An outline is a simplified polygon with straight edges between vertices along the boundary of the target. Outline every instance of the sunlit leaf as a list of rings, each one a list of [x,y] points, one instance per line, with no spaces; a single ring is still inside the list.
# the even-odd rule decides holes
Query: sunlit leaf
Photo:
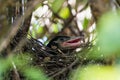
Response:
[[[72,78],[72,80],[119,80],[120,78],[119,73],[120,75],[120,71],[119,66],[104,66],[96,65],[93,65],[89,66],[77,69],[76,72],[75,71],[73,75],[74,75]]]
[[[55,13],[59,11],[59,10],[63,4],[65,0],[54,0],[54,2],[52,4],[52,8]]]
[[[83,27],[85,31],[86,30],[88,26],[89,20],[90,19],[85,18],[83,23]]]
[[[54,33],[58,33],[59,29],[58,31],[58,27],[57,24],[53,24],[52,27],[53,27],[53,31]]]
[[[67,19],[70,15],[70,11],[68,7],[63,7],[65,8],[62,8],[59,14],[63,19]]]
[[[43,32],[43,28],[45,28],[41,26],[39,27],[38,28],[36,32],[38,33],[42,33]]]
[[[36,33],[34,29],[32,32],[32,37],[35,38],[36,38]]]

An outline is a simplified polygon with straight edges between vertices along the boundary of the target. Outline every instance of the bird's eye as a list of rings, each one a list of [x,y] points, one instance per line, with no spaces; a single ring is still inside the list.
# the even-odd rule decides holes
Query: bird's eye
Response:
[[[60,41],[64,41],[65,39],[64,38],[60,38]]]

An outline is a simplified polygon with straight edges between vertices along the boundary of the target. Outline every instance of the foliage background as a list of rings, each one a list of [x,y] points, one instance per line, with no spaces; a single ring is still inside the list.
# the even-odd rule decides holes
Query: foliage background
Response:
[[[21,80],[19,76],[19,69],[23,75],[26,76],[26,79],[35,80],[46,80],[48,79],[44,73],[45,72],[40,69],[29,65],[27,64],[31,62],[31,58],[29,54],[30,53],[25,53],[29,55],[14,55],[16,54],[18,49],[21,49],[21,46],[25,43],[24,39],[27,37],[29,39],[32,37],[40,41],[45,45],[49,42],[49,40],[58,35],[77,36],[85,36],[85,43],[90,45],[86,46],[88,47],[82,48],[82,51],[76,52],[78,57],[80,58],[81,63],[75,73],[69,77],[69,79],[76,80],[87,80],[89,76],[89,80],[116,80],[120,78],[118,74],[120,73],[119,64],[120,58],[119,60],[120,54],[119,56],[120,49],[119,51],[120,45],[120,34],[119,30],[120,20],[120,11],[119,13],[120,1],[118,0],[0,0],[0,8],[1,6],[0,15],[0,54],[5,56],[1,56],[0,64],[0,78],[1,80],[9,78],[6,73],[6,72],[11,69],[15,69],[13,71],[15,76],[13,78],[16,80]],[[83,64],[84,60],[87,61],[87,64]]]

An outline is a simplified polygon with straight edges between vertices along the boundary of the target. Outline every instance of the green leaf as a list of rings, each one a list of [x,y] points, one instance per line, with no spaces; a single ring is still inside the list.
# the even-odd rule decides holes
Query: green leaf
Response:
[[[16,66],[17,66],[19,67],[17,68],[22,67],[25,66],[23,67],[27,66],[29,66],[27,65],[33,61],[31,59],[32,57],[33,56],[28,53],[23,53],[25,54],[19,54],[19,56],[12,56],[12,60],[13,60]]]
[[[0,68],[0,80],[4,80],[1,78],[4,78],[7,74],[5,73],[9,73],[7,71],[11,69],[12,65],[12,60],[9,58],[3,58],[5,59],[1,58],[0,61],[0,65],[1,63]],[[5,75],[4,76],[4,74],[5,74]]]
[[[65,19],[69,18],[70,14],[70,11],[68,7],[63,7],[65,8],[62,8],[59,14],[61,18],[62,17],[64,19]]]
[[[35,38],[36,38],[36,33],[34,29],[32,32],[32,37]]]
[[[52,10],[56,13],[57,13],[63,4],[65,0],[54,0],[54,2],[52,4]]]
[[[27,79],[32,80],[48,80],[44,73],[40,70],[36,68],[31,67],[33,68],[28,68],[24,71],[26,72],[24,73],[27,78]]]
[[[19,72],[23,73],[24,77],[25,75],[27,79],[30,80],[48,80],[44,73],[43,74],[42,70],[39,69],[39,68],[31,66],[30,64],[31,62],[32,54],[31,56],[29,55],[29,56],[26,54],[29,54],[29,53],[25,53],[26,55],[22,54],[21,54],[18,56],[12,57],[14,56],[11,57],[13,60],[18,69],[22,71]]]
[[[2,63],[2,65],[0,65],[0,74],[4,72],[9,68],[10,68],[10,61],[7,59],[0,59],[0,63]]]
[[[84,30],[86,30],[88,26],[89,20],[90,19],[84,18],[83,26]]]
[[[120,79],[120,75],[119,77],[120,71],[119,66],[105,66],[95,65],[92,65],[88,66],[80,68],[77,69],[75,73],[74,71],[73,74],[72,80],[116,80]]]
[[[118,15],[115,13],[109,13],[103,16],[102,17],[100,20],[100,21],[97,27],[98,27],[98,38],[99,40],[98,41],[100,48],[101,53],[103,53],[103,55],[108,56],[106,55],[111,55],[115,53],[119,53],[120,51],[120,15]]]
[[[57,24],[53,24],[52,27],[53,27],[53,31],[54,33],[58,33],[59,29],[58,31],[58,27]]]
[[[45,27],[39,26],[36,32],[39,34],[43,32],[43,28]]]

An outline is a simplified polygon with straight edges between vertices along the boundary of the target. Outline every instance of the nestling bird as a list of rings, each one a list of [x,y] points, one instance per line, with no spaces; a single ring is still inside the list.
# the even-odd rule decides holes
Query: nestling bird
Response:
[[[76,37],[72,38],[68,36],[57,36],[51,40],[48,44],[47,47],[52,48],[50,49],[58,50],[58,49],[63,52],[65,52],[69,50],[73,50],[81,46],[82,46],[82,45],[84,42],[84,38],[82,37]]]

